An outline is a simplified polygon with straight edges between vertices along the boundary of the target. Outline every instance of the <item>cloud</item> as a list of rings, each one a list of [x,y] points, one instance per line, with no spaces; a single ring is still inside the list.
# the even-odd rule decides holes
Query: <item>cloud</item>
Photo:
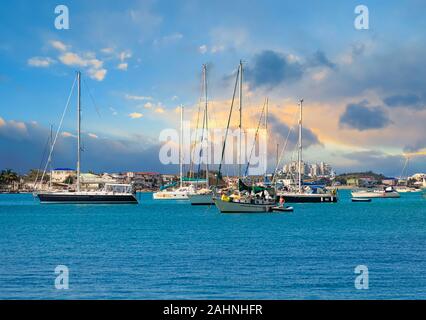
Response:
[[[162,37],[159,39],[155,39],[153,42],[153,44],[157,46],[161,45],[165,46],[166,45],[174,44],[180,41],[183,37],[182,33],[176,32]]]
[[[201,45],[198,49],[198,51],[202,54],[203,54],[207,53],[208,49],[207,45]]]
[[[56,49],[60,51],[64,51],[68,50],[68,47],[70,47],[66,45],[60,41],[55,40],[51,40],[53,41],[50,41],[51,46]]]
[[[153,103],[149,102],[148,102],[144,104],[144,108],[150,109],[155,105]]]
[[[160,107],[159,107],[155,109],[155,112],[158,113],[164,113],[165,112],[164,108]]]
[[[225,46],[223,45],[215,45],[211,47],[210,52],[211,53],[213,54],[221,52],[225,50]],[[208,46],[204,44],[199,47],[198,50],[201,54],[205,54],[210,51]]]
[[[127,71],[128,67],[128,63],[120,63],[117,65],[117,69],[124,71]]]
[[[426,102],[419,96],[415,94],[406,94],[404,95],[395,95],[389,96],[383,99],[384,103],[389,107],[404,107],[419,110],[425,109],[426,105]]]
[[[319,50],[318,49],[308,60],[307,65],[311,67],[327,67],[331,69],[336,69],[337,65],[329,60],[323,51]]]
[[[158,159],[160,144],[142,135],[131,135],[125,138],[120,137],[100,138],[95,139],[83,133],[82,138],[84,149],[82,156],[82,169],[84,173],[90,170],[97,172],[118,172],[147,170],[152,171],[175,172],[177,166],[163,166]],[[38,167],[42,159],[46,146],[47,139],[50,135],[49,128],[31,123],[16,121],[12,123],[6,120],[0,121],[0,148],[8,151],[0,159],[0,168],[11,168],[21,173],[25,173],[29,170]],[[60,135],[55,146],[53,157],[53,167],[75,167],[76,140]],[[25,127],[26,131],[15,128],[17,123],[22,123],[21,127]]]
[[[211,53],[215,54],[216,53],[223,52],[225,50],[225,46],[221,45],[215,45],[211,48],[210,52],[211,50]]]
[[[142,118],[143,116],[143,114],[142,113],[134,112],[132,113],[130,113],[129,116],[130,118],[135,119]]]
[[[248,32],[244,28],[236,27],[217,27],[210,31],[211,42],[210,40],[211,46],[211,52],[214,53],[221,51],[228,50],[241,50],[248,42]]]
[[[367,101],[365,100],[358,103],[352,103],[347,105],[345,111],[340,117],[339,123],[342,127],[346,127],[351,129],[355,129],[360,131],[374,129],[379,129],[387,127],[391,122],[386,112],[381,107],[377,106],[369,106]]]
[[[88,136],[95,139],[98,139],[98,136],[96,134],[92,133],[88,133]]]
[[[279,118],[272,114],[268,114],[268,121],[269,131],[271,135],[276,136],[273,138],[277,141],[284,141],[286,138],[290,129],[290,128],[286,123],[282,122]],[[321,145],[320,140],[314,132],[307,128],[303,127],[302,130],[303,140],[303,144],[305,148],[314,145]],[[291,150],[292,146],[295,146],[298,140],[297,132],[298,128],[294,127],[292,130],[292,134],[289,137],[289,145],[287,150]]]
[[[109,111],[110,110],[112,115],[114,116],[118,115],[118,113],[115,108],[111,107],[109,107]]]
[[[93,79],[98,80],[96,81],[101,81],[105,78],[107,71],[106,69],[102,69],[96,70],[98,69],[89,69],[88,72],[89,76]]]
[[[142,101],[146,100],[150,101],[154,99],[153,98],[149,96],[144,96],[134,95],[126,94],[125,97],[125,99],[129,100]]]
[[[298,80],[303,76],[303,65],[291,56],[270,50],[265,50],[258,54],[254,58],[254,66],[246,68],[246,77],[252,87],[263,87],[270,89],[283,83]]]
[[[34,67],[41,67],[43,68],[48,67],[55,63],[56,62],[54,59],[47,57],[33,57],[29,59],[28,58],[27,63],[28,65]]]
[[[72,134],[72,133],[65,131],[64,130],[61,134],[62,137],[67,138],[73,137],[74,138],[77,136]]]
[[[128,67],[128,63],[124,60],[131,58],[132,56],[132,55],[131,51],[127,50],[129,51],[123,51],[119,53],[119,58],[120,62],[117,66],[117,69],[124,71],[127,71]]]
[[[103,66],[103,61],[96,58],[95,54],[91,53],[86,53],[84,58],[78,54],[71,52],[66,52],[59,56],[59,60],[64,64],[68,66],[74,66],[83,67],[87,68],[88,76],[98,81],[102,81],[105,78],[107,71]]]
[[[108,47],[104,48],[103,47],[100,51],[105,54],[110,54],[114,53],[114,48]]]
[[[373,150],[362,150],[364,151],[349,152],[342,155],[344,159],[348,160],[351,166],[344,168],[337,165],[336,167],[341,172],[359,172],[372,171],[377,173],[381,173],[387,176],[394,177],[399,177],[403,168],[406,159],[403,154],[389,154],[381,151]],[[406,169],[409,176],[417,172],[424,172],[426,168],[425,163],[425,156],[423,154],[412,158]]]

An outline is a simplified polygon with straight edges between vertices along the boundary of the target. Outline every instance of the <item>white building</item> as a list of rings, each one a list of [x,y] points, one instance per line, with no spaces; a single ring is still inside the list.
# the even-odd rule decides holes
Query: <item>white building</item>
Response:
[[[73,178],[77,177],[76,176],[76,172],[74,169],[68,168],[57,168],[51,171],[52,181],[53,182],[58,183],[62,183],[70,176]]]

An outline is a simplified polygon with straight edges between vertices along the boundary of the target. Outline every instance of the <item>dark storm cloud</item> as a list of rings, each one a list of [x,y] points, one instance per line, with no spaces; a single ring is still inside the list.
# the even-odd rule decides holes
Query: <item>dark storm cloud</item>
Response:
[[[287,54],[271,50],[265,50],[254,56],[253,65],[246,68],[246,78],[252,88],[257,88],[262,87],[267,89],[271,89],[282,84],[288,84],[296,82],[301,79],[304,74],[312,68],[325,67],[335,70],[338,66],[330,60],[323,51],[319,50],[315,52],[312,56],[306,58],[303,62],[296,59]]]
[[[268,117],[269,132],[276,137],[277,141],[285,141],[288,134],[289,129],[288,125],[280,121],[278,118],[271,114]],[[307,128],[303,128],[302,131],[303,139],[303,143],[304,147],[308,147],[312,145],[321,145],[321,143],[317,136],[311,130]],[[297,133],[298,128],[294,127],[289,137],[289,147],[296,145],[298,138]]]
[[[379,151],[369,150],[368,151],[350,152],[342,156],[354,162],[349,168],[339,166],[339,163],[335,167],[339,173],[350,172],[360,172],[371,171],[384,174],[385,176],[396,177],[400,175],[405,162],[405,159],[403,155],[390,155]],[[423,172],[425,169],[425,157],[416,157],[411,160],[407,171],[409,175],[411,175],[417,172]]]
[[[327,67],[331,69],[336,69],[337,65],[328,59],[324,52],[320,50],[317,50],[313,55],[313,56],[308,59],[307,65],[310,67]]]
[[[395,95],[389,96],[383,99],[384,103],[388,106],[391,107],[402,107],[411,108],[417,110],[421,110],[425,108],[426,106],[426,102],[419,96],[415,94],[407,94],[403,95]]]
[[[287,82],[299,80],[302,76],[304,71],[304,67],[300,62],[290,59],[288,55],[269,50],[265,50],[254,57],[254,66],[246,68],[246,78],[252,87],[263,87],[270,89],[280,84]]]
[[[425,138],[420,138],[420,140],[415,141],[405,146],[403,150],[408,153],[412,152],[416,152],[421,150],[426,149],[426,141],[423,139]]]
[[[84,133],[82,137],[84,150],[82,154],[83,170],[92,170],[96,172],[143,171],[148,170],[173,172],[172,166],[162,166],[158,158],[160,146],[145,138],[138,137],[125,139],[94,138]],[[0,148],[7,151],[0,158],[0,168],[11,168],[23,174],[30,169],[39,168],[50,130],[36,124],[10,121],[0,122]],[[76,157],[76,137],[66,137],[60,136],[55,147],[53,158],[53,167],[75,167]]]
[[[347,105],[344,113],[340,117],[339,122],[340,126],[358,130],[360,131],[374,129],[379,129],[388,126],[391,122],[385,110],[378,106],[369,106],[367,101],[362,101],[358,103],[352,103]]]

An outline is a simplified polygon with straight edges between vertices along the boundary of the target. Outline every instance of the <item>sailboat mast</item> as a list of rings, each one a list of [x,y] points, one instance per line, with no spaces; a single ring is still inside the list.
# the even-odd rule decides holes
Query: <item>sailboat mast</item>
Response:
[[[299,138],[298,167],[298,189],[300,194],[302,190],[302,109],[303,99],[301,99],[299,105],[299,113],[300,111],[299,118]]]
[[[238,163],[239,161],[238,168],[238,176],[241,177],[242,151],[242,146],[241,148],[242,142],[242,104],[243,76],[243,65],[241,59],[239,67],[240,71],[239,77],[240,75],[239,84],[239,156]]]
[[[51,189],[52,185],[52,169],[51,158],[51,154],[52,152],[50,152],[49,159],[49,167],[50,171],[49,180],[49,189]],[[53,125],[50,125],[50,150],[52,151],[53,145]]]
[[[183,133],[183,105],[181,105],[180,120],[180,128],[179,155],[180,174],[180,186],[182,189],[183,185],[183,164],[182,155]]]
[[[207,140],[206,153],[206,187],[208,190],[209,186],[209,144],[208,117],[208,101],[207,80],[207,67],[205,63],[203,66],[203,78],[204,82],[205,100],[205,124]]]
[[[80,192],[80,165],[81,159],[80,155],[81,151],[81,73],[79,70],[77,73],[77,81],[78,85],[77,96],[77,192]]]
[[[299,166],[299,193],[303,192],[302,191],[302,109],[303,99],[300,99],[299,108],[299,152],[297,158],[298,158]]]
[[[266,162],[265,169],[265,179],[264,179],[266,182],[267,170],[268,163],[267,158],[268,138],[268,107],[269,99],[267,98],[266,97],[265,115],[265,143],[266,147],[265,148],[265,153],[264,158]]]

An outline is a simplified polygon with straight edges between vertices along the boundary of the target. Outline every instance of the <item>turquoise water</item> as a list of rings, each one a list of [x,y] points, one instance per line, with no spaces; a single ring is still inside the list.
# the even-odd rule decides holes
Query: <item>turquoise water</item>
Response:
[[[0,195],[0,298],[17,299],[25,298],[80,299],[96,298],[137,299],[377,299],[426,298],[426,200],[419,194],[405,194],[399,199],[381,199],[368,203],[351,203],[348,191],[341,191],[339,204],[296,204],[294,213],[274,214],[219,214],[215,207],[192,207],[186,202],[170,202],[152,201],[152,194],[141,194],[140,205],[39,205],[29,194],[11,195]],[[355,266],[363,264],[369,268],[369,290],[358,290],[354,288]],[[55,275],[54,270],[57,265],[66,265],[69,269],[69,290],[57,290],[54,286]]]

